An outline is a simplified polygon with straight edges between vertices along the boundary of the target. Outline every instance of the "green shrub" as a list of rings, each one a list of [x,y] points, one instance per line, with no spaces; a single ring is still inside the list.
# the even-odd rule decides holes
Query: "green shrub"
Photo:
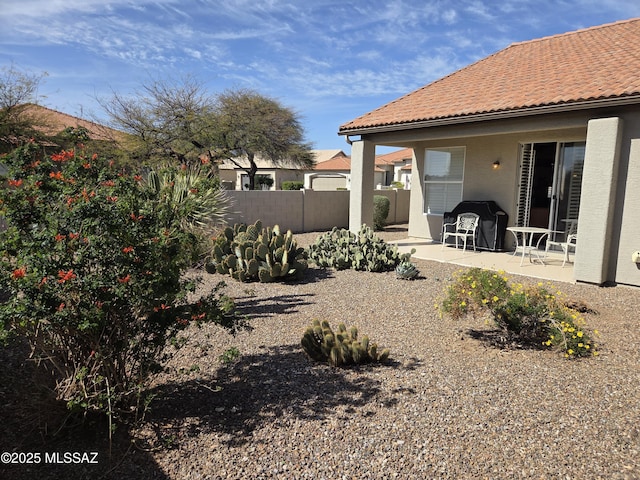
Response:
[[[308,247],[309,259],[316,263],[319,267],[330,267],[338,270],[349,269],[364,271],[378,272],[394,270],[398,264],[404,261],[408,261],[415,248],[411,253],[403,254],[399,253],[396,246],[387,244],[381,239],[367,226],[363,225],[357,235],[348,230],[335,227],[330,231],[318,237],[314,243]]]
[[[568,307],[563,295],[550,284],[539,283],[535,286],[525,286],[518,283],[510,284],[502,272],[493,272],[476,268],[458,273],[454,281],[447,289],[445,297],[441,304],[442,310],[457,319],[469,313],[489,312],[496,325],[505,332],[507,338],[529,346],[555,348],[563,351],[566,357],[579,357],[597,355],[596,345],[585,328],[585,320],[578,312]]]
[[[378,195],[374,195],[373,201],[374,201],[373,219],[374,229],[375,231],[383,230],[386,225],[386,220],[389,214],[390,204],[390,200],[386,196]]]
[[[307,260],[307,254],[304,248],[298,247],[290,229],[286,234],[282,234],[278,226],[262,228],[262,222],[258,221],[254,225],[236,224],[233,228],[227,227],[216,239],[206,268],[209,273],[229,274],[238,281],[245,282],[258,280],[264,283],[295,278],[301,278],[308,267]]]
[[[300,181],[283,181],[282,184],[282,190],[299,190],[303,189],[304,185],[304,182]]]
[[[194,263],[197,238],[182,225],[194,212],[195,202],[168,202],[171,190],[149,188],[142,176],[116,170],[97,156],[87,157],[82,152],[66,151],[45,158],[40,155],[41,150],[36,144],[28,144],[2,159],[9,166],[8,187],[0,190],[0,213],[6,217],[8,229],[0,234],[0,291],[5,291],[9,298],[0,305],[0,333],[25,338],[31,344],[33,357],[52,370],[58,380],[56,394],[73,409],[96,410],[112,414],[137,408],[146,380],[171,351],[164,348],[172,340],[190,323],[215,322],[232,327],[231,301],[219,293],[221,283],[207,296],[194,303],[186,297],[195,290],[198,279],[186,279],[183,274]]]
[[[399,181],[393,181],[390,186],[393,188],[400,189],[404,189],[404,183]]]
[[[326,362],[335,367],[374,362],[384,363],[389,358],[389,350],[385,349],[378,353],[378,345],[370,342],[367,335],[358,340],[358,332],[356,327],[351,327],[348,331],[344,323],[339,324],[337,332],[334,333],[327,321],[314,320],[311,326],[307,328],[301,341],[302,346],[306,354],[315,361]]]
[[[272,187],[274,182],[273,178],[269,175],[256,175],[255,180],[255,189],[258,190],[262,190],[264,185],[265,186],[269,188],[271,188]]]

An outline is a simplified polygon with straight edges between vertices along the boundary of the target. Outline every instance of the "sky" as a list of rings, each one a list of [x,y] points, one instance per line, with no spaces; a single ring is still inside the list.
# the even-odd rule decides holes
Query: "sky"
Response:
[[[274,99],[298,114],[308,139],[316,149],[340,149],[349,155],[350,147],[337,132],[340,125],[515,43],[640,16],[640,3],[636,0],[496,0],[135,0],[0,0],[0,68],[12,66],[35,75],[44,74],[39,91],[40,104],[75,116],[102,121],[107,118],[98,101],[111,98],[114,92],[124,96],[133,95],[155,80],[179,80],[192,75],[212,96],[228,89],[250,89]]]

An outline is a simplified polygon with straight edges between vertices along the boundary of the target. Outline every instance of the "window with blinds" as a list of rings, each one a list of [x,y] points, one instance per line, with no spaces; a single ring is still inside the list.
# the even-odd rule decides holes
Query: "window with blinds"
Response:
[[[465,147],[452,147],[437,149],[426,149],[424,175],[424,190],[425,194],[424,213],[431,214],[442,214],[453,209],[462,199]]]

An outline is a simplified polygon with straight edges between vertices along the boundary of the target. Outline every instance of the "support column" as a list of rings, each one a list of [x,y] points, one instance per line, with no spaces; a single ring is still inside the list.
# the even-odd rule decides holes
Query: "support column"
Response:
[[[602,284],[609,280],[609,267],[612,256],[611,235],[616,205],[616,190],[623,124],[622,119],[615,117],[590,120],[588,124],[578,226],[578,240],[575,257],[574,274],[576,280],[597,284]]]
[[[365,140],[360,140],[352,142],[351,149],[351,184],[349,210],[349,230],[356,233],[360,230],[362,224],[373,225],[373,200],[374,180],[375,158],[375,144]]]

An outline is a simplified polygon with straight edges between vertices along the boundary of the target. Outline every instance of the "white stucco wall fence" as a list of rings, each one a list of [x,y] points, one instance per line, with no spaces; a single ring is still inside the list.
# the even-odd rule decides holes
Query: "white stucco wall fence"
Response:
[[[349,228],[349,218],[350,191],[317,191],[305,189],[296,191],[227,191],[232,203],[231,212],[227,217],[227,222],[232,225],[236,223],[253,223],[257,220],[261,220],[264,226],[277,224],[284,229],[289,229],[296,233],[329,230],[335,226],[339,228]],[[406,190],[376,190],[371,194],[386,196],[390,201],[390,210],[387,220],[387,224],[407,223],[409,218],[409,200],[410,192]]]

